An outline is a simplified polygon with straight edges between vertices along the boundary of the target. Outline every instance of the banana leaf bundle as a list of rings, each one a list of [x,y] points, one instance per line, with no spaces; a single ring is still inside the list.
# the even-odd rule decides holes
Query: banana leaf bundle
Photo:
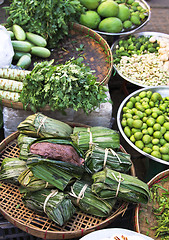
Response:
[[[119,133],[115,130],[110,129],[105,127],[95,126],[97,127],[84,128],[86,127],[75,127],[73,130],[73,134],[71,134],[71,138],[74,143],[78,145],[81,149],[85,151],[89,149],[93,146],[97,146],[96,145],[100,147],[105,148],[119,149],[120,145],[120,137]]]
[[[96,146],[88,150],[85,155],[85,168],[89,173],[94,174],[94,173],[102,170],[106,167],[117,171],[124,172],[124,173],[129,171],[132,165],[130,154],[125,153],[121,152],[116,152],[112,149],[107,149],[109,148],[104,149]]]
[[[30,164],[28,165],[34,176],[39,179],[43,180],[62,191],[64,191],[66,187],[74,182],[77,178],[81,178],[81,173],[73,172],[70,171],[72,170],[67,168],[62,164],[65,162],[61,162],[60,165],[49,163],[44,161],[36,164]]]
[[[67,124],[63,122],[46,116],[41,113],[37,113],[27,117],[26,119],[19,124],[17,128],[20,133],[25,134],[29,136],[36,137],[69,137],[73,130],[72,127]]]
[[[0,174],[0,180],[8,180],[9,182],[18,183],[18,177],[26,168],[27,170],[26,162],[17,158],[5,157],[7,158],[4,158],[1,165]]]
[[[107,168],[103,169],[105,170],[93,174],[92,178],[94,182],[92,185],[92,191],[98,196],[104,199],[116,198],[119,199],[123,200],[127,202],[138,203],[147,203],[149,199],[149,189],[147,184],[133,176],[115,171]]]
[[[24,188],[24,191],[36,191],[46,188],[53,188],[53,186],[47,182],[46,182],[43,180],[36,178],[33,174],[29,168],[27,169],[20,174],[18,178],[18,181],[22,187],[22,192]]]
[[[19,158],[23,160],[27,160],[29,152],[29,145],[37,139],[37,138],[30,137],[24,134],[19,134],[18,139],[17,137],[17,142],[20,149]]]
[[[35,141],[29,145],[29,152],[33,154],[39,155],[46,158],[51,159],[61,160],[62,161],[71,163],[75,165],[80,166],[84,163],[84,155],[82,150],[81,152],[81,149],[70,141],[66,139],[56,139],[50,138],[46,139],[45,138]]]
[[[72,217],[76,210],[76,209],[69,198],[68,199],[68,195],[63,193],[64,192],[58,192],[58,190],[43,189],[35,192],[29,192],[24,195],[22,199],[23,203],[29,208],[42,214],[45,212],[49,219],[53,220],[56,223],[61,226],[66,222]]]
[[[91,189],[91,186],[87,184],[87,183],[83,181],[77,180],[73,185],[71,188],[71,190],[69,193],[71,199],[74,205],[78,207],[81,210],[86,213],[101,217],[105,217],[109,216],[116,202],[116,199],[112,199],[106,200],[100,198],[93,193]]]
[[[83,165],[79,166],[75,165],[71,163],[62,161],[55,159],[51,159],[45,158],[41,156],[36,154],[32,154],[30,153],[28,158],[27,161],[27,166],[31,168],[32,166],[40,164],[48,165],[48,164],[59,170],[60,168],[60,170],[72,175],[74,177],[78,179],[80,179],[84,173],[85,171],[85,169]]]

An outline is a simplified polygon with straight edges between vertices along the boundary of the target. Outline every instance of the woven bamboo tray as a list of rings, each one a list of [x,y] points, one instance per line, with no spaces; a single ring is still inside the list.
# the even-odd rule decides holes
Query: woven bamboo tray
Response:
[[[151,228],[156,226],[157,224],[156,219],[152,211],[152,204],[150,201],[147,205],[139,204],[137,206],[135,210],[135,216],[134,220],[135,226],[135,230],[139,233],[143,233],[141,234],[147,235],[152,238],[158,240],[162,239],[159,237],[156,238],[155,235],[155,230],[152,230]],[[169,189],[169,173],[169,169],[166,170],[158,174],[148,182],[148,185],[150,189],[156,182],[159,185],[163,186],[164,188]],[[167,178],[168,180],[162,182],[163,178],[164,179]],[[161,192],[163,191],[160,188]]]
[[[107,218],[96,217],[92,215],[86,214],[82,212],[76,212],[70,220],[66,224],[61,227],[57,225],[52,221],[48,219],[45,215],[40,215],[29,209],[24,206],[21,199],[22,195],[19,191],[18,186],[10,183],[5,183],[1,181],[0,184],[0,211],[4,217],[10,222],[17,227],[30,234],[40,238],[47,239],[68,239],[80,237],[95,230],[101,229],[105,227],[111,223],[118,216],[125,213],[129,203],[123,202],[118,202],[114,208],[111,215]],[[5,157],[19,157],[19,148],[17,144],[17,139],[19,132],[17,131],[9,136],[0,143],[0,165]],[[135,176],[135,170],[132,164],[131,171],[131,175]],[[121,147],[121,151],[126,152],[122,146]]]
[[[111,49],[106,40],[93,30],[81,25],[77,23],[71,23],[69,31],[69,35],[64,38],[58,45],[56,49],[52,49],[51,55],[47,60],[55,59],[54,64],[59,64],[63,63],[73,57],[77,59],[80,55],[84,58],[83,62],[89,66],[93,70],[95,70],[95,74],[99,83],[106,85],[111,77],[113,66],[113,58]],[[20,102],[15,102],[8,100],[2,99],[2,103],[4,106],[16,109],[23,109],[23,104]],[[40,62],[45,60],[38,57],[32,57],[32,63],[29,70],[32,70],[34,62]],[[45,111],[49,111],[51,110],[49,106],[47,106],[41,110]],[[30,110],[29,108],[26,110]]]

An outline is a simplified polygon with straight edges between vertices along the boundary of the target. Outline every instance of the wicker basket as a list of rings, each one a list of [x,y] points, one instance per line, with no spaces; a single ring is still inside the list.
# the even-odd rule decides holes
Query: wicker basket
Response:
[[[156,224],[156,219],[152,211],[152,204],[150,201],[147,205],[139,204],[137,206],[135,210],[135,216],[134,220],[135,226],[135,230],[139,233],[141,233],[147,235],[148,233],[148,236],[154,239],[161,239],[160,237],[156,238],[155,235],[155,230],[152,230],[151,227],[154,227]],[[157,183],[163,186],[164,188],[169,189],[169,181],[163,182],[160,181],[163,180],[163,179],[169,177],[169,169],[162,172],[161,172],[151,179],[148,183],[149,188],[150,188],[156,183]]]
[[[64,38],[58,45],[57,49],[52,50],[51,55],[47,60],[55,59],[54,64],[59,64],[63,63],[73,57],[77,59],[80,55],[84,58],[83,62],[89,66],[93,70],[95,70],[95,74],[99,83],[106,85],[111,77],[113,66],[113,61],[112,52],[106,40],[93,30],[81,25],[77,23],[72,23],[70,26],[69,35]],[[20,102],[15,102],[8,100],[2,99],[2,103],[4,106],[16,109],[23,109],[23,104]],[[34,62],[40,62],[45,60],[40,58],[32,57],[32,61],[31,70]],[[51,110],[49,106],[47,106],[41,110],[45,111],[49,111]],[[76,50],[80,47],[81,44],[83,47],[81,51]],[[26,110],[30,110],[29,108]]]
[[[118,202],[114,208],[111,215],[107,218],[98,217],[80,212],[75,213],[71,219],[67,223],[61,227],[56,224],[45,216],[40,215],[29,209],[23,204],[21,198],[22,196],[19,191],[18,186],[8,183],[0,182],[0,189],[1,193],[0,202],[0,211],[5,218],[14,225],[19,228],[34,236],[39,237],[45,239],[68,239],[80,237],[95,230],[103,228],[110,224],[118,215],[124,214],[129,204],[125,202]],[[17,139],[19,132],[17,131],[9,136],[0,143],[0,164],[5,157],[18,157],[20,152],[19,148],[17,144]],[[135,176],[135,170],[133,164],[130,173],[131,175]],[[122,146],[121,147],[121,151],[126,152]]]

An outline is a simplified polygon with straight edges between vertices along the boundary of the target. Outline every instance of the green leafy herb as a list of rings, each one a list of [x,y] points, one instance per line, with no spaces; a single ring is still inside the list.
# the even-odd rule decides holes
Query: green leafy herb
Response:
[[[106,102],[107,95],[104,92],[109,90],[104,86],[99,84],[95,75],[88,65],[82,63],[83,59],[84,58],[80,57],[76,59],[71,59],[64,64],[52,65],[55,60],[40,62],[42,63],[36,63],[34,69],[28,74],[23,82],[23,89],[20,96],[20,101],[24,104],[25,108],[30,105],[33,111],[36,111],[48,104],[52,110],[58,110],[63,111],[69,108],[73,108],[77,112],[80,108],[86,113],[88,113],[99,107],[101,102]]]
[[[24,30],[30,32],[39,34],[44,37],[48,40],[48,47],[55,47],[59,40],[63,39],[63,36],[68,35],[68,26],[70,22],[74,22],[78,20],[81,14],[84,10],[84,8],[81,4],[79,0],[58,0],[54,1],[48,0],[41,0],[40,2],[37,0],[31,1],[33,0],[12,0],[10,6],[4,7],[9,15],[7,21],[8,26],[12,26],[13,24],[17,24],[23,27]]]

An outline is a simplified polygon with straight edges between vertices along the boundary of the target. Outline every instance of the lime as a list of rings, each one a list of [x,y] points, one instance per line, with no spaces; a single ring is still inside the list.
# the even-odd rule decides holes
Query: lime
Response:
[[[165,139],[163,138],[161,138],[160,141],[161,146],[162,146],[166,143],[167,143]]]
[[[143,149],[144,147],[144,145],[142,141],[141,140],[137,140],[135,143],[136,147],[140,148],[138,149]]]
[[[157,131],[159,130],[160,132],[161,128],[161,125],[159,123],[155,123],[153,127],[154,130]]]
[[[86,13],[81,14],[80,19],[80,23],[83,25],[92,29],[96,29],[101,20],[101,19],[97,12],[95,11],[90,10],[88,11],[84,12]]]
[[[146,94],[148,98],[151,98],[152,94],[152,91],[149,90],[149,92],[148,90]]]
[[[143,124],[143,122],[141,120],[137,119],[133,121],[133,127],[136,128],[141,128]]]
[[[136,133],[137,132],[141,132],[141,130],[136,128],[132,128],[131,130],[132,134]]]
[[[131,134],[130,141],[134,143],[136,140],[133,134],[132,136]]]
[[[134,136],[136,140],[141,140],[143,136],[143,133],[141,132],[138,132],[134,133]]]
[[[152,112],[153,111],[149,108],[145,110],[145,113],[148,115],[150,115]]]
[[[139,97],[142,98],[146,97],[147,94],[146,91],[142,91],[139,93]]]
[[[133,118],[135,120],[137,120],[141,118],[137,115],[134,115]]]
[[[147,134],[148,134],[148,130],[147,129],[143,129],[142,132],[144,135]]]
[[[161,146],[163,147],[159,147],[161,148],[159,149],[162,154],[168,154],[169,152],[169,148],[166,147],[168,146]]]
[[[169,154],[162,154],[162,158],[161,156],[162,160],[169,161]]]
[[[152,152],[152,149],[148,147],[144,147],[143,150],[145,152],[149,154]]]
[[[165,135],[164,133],[164,138],[168,143],[169,141],[169,131],[166,131]]]
[[[124,132],[128,138],[129,137],[131,136],[131,131],[129,127],[127,125],[124,129]]]
[[[123,22],[129,19],[130,15],[130,11],[128,7],[127,6],[123,4],[119,4],[119,11],[117,17]]]
[[[164,122],[163,127],[167,130],[169,130],[169,122]]]
[[[80,0],[80,3],[88,9],[94,10],[95,9],[99,6],[99,4],[100,0]]]
[[[123,127],[127,126],[127,120],[126,119],[122,119],[121,124]]]
[[[158,101],[156,100],[161,100],[162,98],[160,93],[156,92],[154,92],[151,97],[151,100],[154,102]]]
[[[153,151],[152,150],[151,155],[157,158],[161,158],[161,153],[158,151]]]
[[[129,20],[127,20],[123,22],[123,27],[126,29],[128,29],[132,27],[132,22]]]
[[[158,116],[159,115],[155,112],[153,112],[152,115],[153,118],[157,118]]]
[[[126,107],[131,108],[133,108],[133,104],[134,105],[132,101],[128,101],[130,102],[127,102]]]
[[[149,101],[149,103],[150,107],[154,107],[154,102],[153,101]]]
[[[100,16],[103,17],[107,18],[108,17],[116,17],[118,15],[119,9],[119,5],[114,1],[106,1],[104,2],[103,2],[98,6],[97,11]]]
[[[155,123],[155,119],[151,117],[149,118],[148,118],[146,122],[148,126],[152,127]]]
[[[152,127],[148,127],[147,130],[149,135],[152,135],[154,131]]]
[[[152,150],[154,151],[158,151],[158,153],[160,149],[159,146],[155,145],[153,145]]]
[[[146,144],[150,143],[151,141],[151,137],[149,135],[145,134],[142,139],[143,143]]]
[[[156,138],[152,139],[152,141],[153,145],[157,145],[160,141],[158,138]]]
[[[100,23],[98,27],[100,31],[112,33],[118,33],[122,31],[123,27],[122,21],[118,18],[114,17],[106,17],[108,18],[104,18]]]
[[[153,137],[156,138],[160,139],[162,136],[161,132],[160,131],[156,131],[153,133]]]
[[[141,128],[141,130],[146,129],[147,129],[147,124],[145,123],[144,122]]]
[[[162,115],[161,115],[157,117],[156,122],[160,124],[161,125],[163,125],[165,121],[165,117]]]
[[[126,122],[129,127],[132,128],[133,124],[133,120],[134,121],[132,118],[128,118]]]
[[[136,99],[134,97],[130,97],[132,98],[128,99],[134,103],[136,102]]]

